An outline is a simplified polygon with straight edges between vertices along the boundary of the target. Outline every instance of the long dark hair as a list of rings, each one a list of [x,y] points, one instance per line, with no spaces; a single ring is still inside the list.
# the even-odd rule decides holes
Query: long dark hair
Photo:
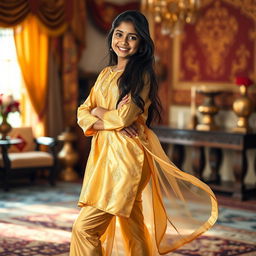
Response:
[[[140,94],[145,84],[145,80],[149,81],[150,88],[149,93],[149,99],[151,100],[151,104],[148,111],[148,117],[146,123],[149,128],[151,123],[154,119],[161,120],[160,112],[161,108],[160,102],[158,96],[158,85],[154,69],[154,44],[150,36],[149,27],[148,22],[144,15],[138,11],[129,10],[122,13],[116,17],[112,24],[112,27],[108,35],[107,41],[108,45],[109,53],[109,65],[117,65],[117,56],[113,50],[111,50],[111,46],[113,33],[115,28],[119,26],[121,22],[129,22],[133,23],[134,27],[140,38],[140,42],[139,47],[137,51],[134,55],[130,56],[127,63],[124,71],[118,80],[118,84],[120,95],[116,106],[126,94],[131,93],[131,96],[134,103],[141,109],[142,113],[144,112],[144,107],[145,103],[140,96]]]

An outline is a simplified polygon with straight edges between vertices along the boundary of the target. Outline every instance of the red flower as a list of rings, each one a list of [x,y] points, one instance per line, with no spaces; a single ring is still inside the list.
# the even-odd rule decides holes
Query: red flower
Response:
[[[11,112],[19,111],[19,104],[20,106],[19,102],[15,101],[11,104]]]
[[[11,112],[12,110],[12,105],[8,105],[6,108],[6,112],[5,110],[6,113],[4,114],[7,114]]]
[[[19,111],[19,102],[15,100],[14,99],[12,95],[8,94],[6,95],[0,94],[0,115],[7,115],[11,112],[14,112]]]
[[[253,84],[253,81],[247,77],[236,77],[236,83],[239,87],[241,85],[248,86],[249,86]]]

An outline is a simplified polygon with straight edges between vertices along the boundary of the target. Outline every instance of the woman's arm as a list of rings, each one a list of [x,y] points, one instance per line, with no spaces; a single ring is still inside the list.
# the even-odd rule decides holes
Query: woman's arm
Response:
[[[93,128],[94,123],[98,121],[100,119],[99,118],[91,114],[91,110],[96,106],[96,103],[94,91],[94,86],[91,90],[90,94],[83,104],[79,106],[78,110],[77,111],[77,120],[79,125],[83,130],[85,135],[87,136],[91,136],[96,133],[96,130],[94,129]]]
[[[104,125],[102,120],[98,120],[93,124],[92,129],[97,130],[99,131],[104,130]]]
[[[125,135],[129,137],[133,137],[138,136],[138,132],[137,127],[135,121],[133,124],[129,126],[124,128],[121,130],[119,131],[124,135]],[[104,122],[101,120],[96,121],[93,125],[92,128],[92,129],[97,130],[99,131],[104,130]]]
[[[102,119],[105,113],[109,111],[110,110],[100,107],[95,107],[95,108],[91,110],[91,114],[94,116],[99,118]],[[129,100],[129,95],[125,95],[122,99],[118,104],[117,109],[119,109],[125,104],[129,103],[130,99]]]
[[[108,111],[110,110],[100,107],[96,107],[91,110],[91,115],[92,115],[98,118],[102,119],[103,115]]]
[[[103,121],[104,126],[104,130],[113,130],[120,131],[125,128],[129,127],[136,121],[138,117],[141,113],[141,109],[132,101],[130,95],[129,96],[127,100],[127,103],[122,105],[120,108],[112,110],[105,109],[100,107],[97,107],[91,111],[97,117]],[[149,107],[149,101],[148,96],[149,90],[149,86],[145,86],[143,90],[140,95],[144,101],[145,102],[145,106]]]
[[[129,126],[124,128],[121,130],[119,131],[124,135],[125,135],[129,137],[134,137],[138,135],[138,130],[135,122]],[[103,116],[108,110],[104,108],[100,107],[94,107],[96,108],[92,109],[91,114],[99,118],[102,118]],[[104,130],[104,123],[102,120],[98,120],[93,126],[92,128],[96,130]],[[129,101],[129,96],[127,95],[123,97],[123,98],[119,103],[117,107],[117,109],[120,109],[123,105],[128,103]]]

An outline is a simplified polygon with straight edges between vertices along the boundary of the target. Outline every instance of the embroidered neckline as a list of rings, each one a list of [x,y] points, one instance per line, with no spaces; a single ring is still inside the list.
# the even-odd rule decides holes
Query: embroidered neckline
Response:
[[[110,72],[113,73],[123,72],[124,70],[125,69],[115,70],[114,71],[115,66],[110,66]]]

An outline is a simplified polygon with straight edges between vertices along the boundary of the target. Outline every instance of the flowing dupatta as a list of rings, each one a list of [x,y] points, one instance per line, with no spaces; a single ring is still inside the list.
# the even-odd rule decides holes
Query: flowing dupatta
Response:
[[[145,127],[144,130],[145,137],[138,139],[142,145],[145,151],[145,155],[149,162],[151,170],[151,180],[143,192],[143,212],[147,228],[150,234],[152,251],[152,256],[167,254],[172,251],[193,240],[213,226],[218,216],[218,207],[216,198],[210,187],[195,177],[178,169],[169,159],[164,152],[156,135],[149,129]],[[105,256],[111,256],[116,255],[118,256],[125,255],[120,247],[125,248],[122,244],[121,232],[118,223],[118,217],[115,216],[112,220],[102,239]]]

